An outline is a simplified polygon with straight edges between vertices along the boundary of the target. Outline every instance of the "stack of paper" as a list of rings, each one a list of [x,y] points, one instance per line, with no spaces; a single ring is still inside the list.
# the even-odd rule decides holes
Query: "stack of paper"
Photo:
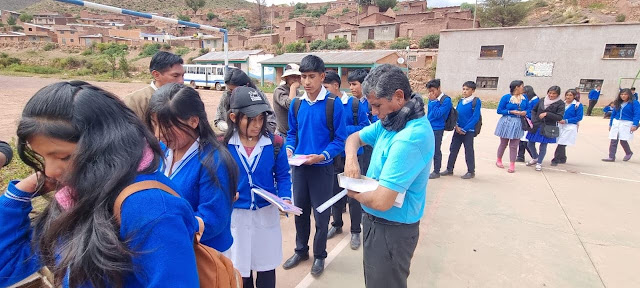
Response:
[[[344,176],[341,172],[338,176],[338,182],[339,186],[348,190],[361,193],[364,193],[376,190],[378,187],[378,181],[368,177],[361,175],[359,179],[352,178]],[[399,193],[394,203],[394,206],[399,208],[402,207],[404,201],[405,193]]]
[[[306,162],[310,157],[310,155],[294,155],[288,159],[289,165],[294,166],[300,166]]]
[[[259,187],[254,187],[256,188],[252,188],[252,192],[258,195],[267,201],[278,207],[278,209],[286,213],[291,213],[297,216],[302,215],[302,209],[291,204],[286,203],[283,199]]]

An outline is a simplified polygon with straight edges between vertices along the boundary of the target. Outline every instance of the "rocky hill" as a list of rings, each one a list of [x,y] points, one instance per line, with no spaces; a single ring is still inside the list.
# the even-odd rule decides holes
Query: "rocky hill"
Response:
[[[188,9],[184,0],[92,0],[92,2],[145,12],[171,12],[178,13],[184,10]],[[33,13],[46,11],[48,12],[77,13],[82,8],[69,4],[62,3],[51,0],[0,0],[0,9],[5,10],[25,10]],[[251,9],[256,3],[242,0],[207,0],[204,9]]]
[[[534,26],[541,25],[592,23],[631,22],[635,22],[640,21],[640,0],[536,0],[532,5],[529,15],[521,24]]]

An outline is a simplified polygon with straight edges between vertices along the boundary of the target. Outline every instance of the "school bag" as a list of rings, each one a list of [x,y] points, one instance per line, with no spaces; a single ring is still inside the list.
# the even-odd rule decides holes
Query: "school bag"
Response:
[[[456,109],[452,106],[449,112],[448,117],[445,122],[445,126],[444,130],[449,131],[450,131],[454,130],[457,124],[458,113]],[[440,105],[444,105],[443,104],[446,98],[450,98],[449,96],[445,95],[440,99]]]
[[[200,243],[201,236],[204,230],[204,222],[200,217],[196,217],[199,224],[199,228],[195,235],[194,244],[194,250],[196,258],[197,270],[199,277],[200,287],[205,288],[242,288],[242,279],[240,274],[233,266],[232,261],[213,248]],[[120,192],[114,204],[113,211],[117,223],[120,224],[121,218],[121,208],[125,199],[133,194],[144,190],[153,189],[159,189],[177,197],[181,197],[174,190],[162,183],[154,180],[148,180],[135,183],[128,186]]]
[[[335,99],[338,97],[332,94],[328,94],[325,99],[327,101],[325,106],[326,122],[327,127],[330,133],[330,139],[333,140],[334,138],[333,114],[333,112]],[[300,108],[301,102],[300,98],[294,98],[294,116],[297,121],[298,112]],[[298,141],[296,134],[296,145]],[[357,112],[356,117],[357,119]]]

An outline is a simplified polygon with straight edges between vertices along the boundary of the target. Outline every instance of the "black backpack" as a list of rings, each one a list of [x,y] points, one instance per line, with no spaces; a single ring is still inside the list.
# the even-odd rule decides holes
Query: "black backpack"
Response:
[[[334,140],[334,135],[335,133],[333,123],[333,117],[334,103],[337,97],[332,94],[328,94],[325,99],[327,101],[325,106],[326,120],[326,124],[328,129],[330,133],[330,140]],[[298,112],[300,108],[301,102],[300,98],[294,98],[294,116],[297,121]],[[298,132],[296,135],[296,144],[298,144]],[[357,112],[355,115],[357,116]]]
[[[457,124],[458,113],[456,109],[452,106],[449,112],[448,117],[445,122],[445,126],[444,130],[449,131],[453,131],[455,128]],[[450,98],[449,96],[445,95],[440,99],[440,105],[444,104],[445,99]]]

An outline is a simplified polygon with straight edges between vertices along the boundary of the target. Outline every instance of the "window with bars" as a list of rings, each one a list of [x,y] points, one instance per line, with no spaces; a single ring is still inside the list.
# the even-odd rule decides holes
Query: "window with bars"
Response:
[[[581,92],[588,92],[596,88],[594,87],[598,86],[602,87],[602,85],[604,81],[603,79],[581,79],[580,82],[578,89],[579,88]]]
[[[481,58],[502,58],[503,55],[504,45],[494,45],[492,46],[481,46],[480,57]]]
[[[630,58],[634,58],[636,49],[638,44],[606,44],[604,52],[603,58],[616,58],[621,59]]]
[[[476,80],[477,85],[477,89],[497,90],[498,81],[499,77],[482,77],[478,76]]]

